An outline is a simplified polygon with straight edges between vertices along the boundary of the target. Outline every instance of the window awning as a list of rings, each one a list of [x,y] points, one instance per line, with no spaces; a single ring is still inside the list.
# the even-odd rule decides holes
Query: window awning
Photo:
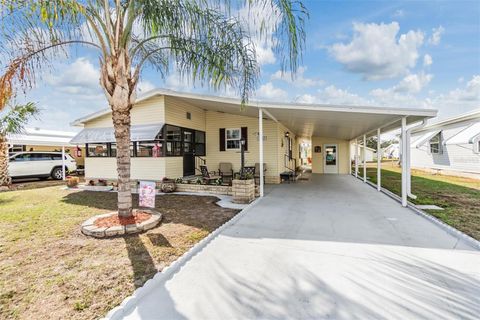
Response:
[[[75,136],[74,136],[70,142],[72,144],[99,143],[108,143],[115,142],[114,127],[105,127],[103,128],[86,128],[81,131]],[[130,130],[131,132],[131,141],[149,141],[154,140],[159,133],[162,129],[164,125],[162,122],[158,124],[140,125],[132,125]]]
[[[470,144],[474,142],[474,139],[480,136],[480,121],[469,126],[452,137],[446,141],[446,144]]]
[[[419,139],[415,140],[412,144],[414,147],[419,148],[425,144],[425,143],[431,139],[436,135],[442,131],[440,130],[433,130],[435,131],[430,131],[422,135]]]

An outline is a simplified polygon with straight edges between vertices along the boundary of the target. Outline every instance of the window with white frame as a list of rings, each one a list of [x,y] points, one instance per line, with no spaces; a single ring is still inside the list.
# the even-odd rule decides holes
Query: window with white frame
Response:
[[[225,144],[226,150],[236,150],[240,149],[241,132],[241,128],[235,128],[233,129],[226,129],[225,132]]]
[[[442,153],[441,146],[441,132],[437,134],[432,138],[431,138],[429,142],[430,148],[430,153],[433,154],[438,154]]]

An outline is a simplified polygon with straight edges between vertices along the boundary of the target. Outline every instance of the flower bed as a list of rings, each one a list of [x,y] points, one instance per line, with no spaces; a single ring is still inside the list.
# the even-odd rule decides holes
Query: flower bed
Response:
[[[148,209],[134,209],[133,217],[129,218],[119,218],[117,212],[113,212],[92,217],[83,223],[80,230],[86,235],[98,238],[112,237],[127,234],[142,232],[154,228],[161,221],[162,215],[156,211]]]

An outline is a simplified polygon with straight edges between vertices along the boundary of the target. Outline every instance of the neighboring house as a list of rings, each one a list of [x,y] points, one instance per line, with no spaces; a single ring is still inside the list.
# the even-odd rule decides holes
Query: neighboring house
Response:
[[[411,138],[411,166],[418,168],[439,171],[444,174],[459,175],[480,178],[480,109],[438,122],[430,124],[412,133]]]
[[[50,130],[46,130],[38,128],[26,128],[21,134],[9,134],[7,138],[9,146],[9,153],[25,151],[44,151],[61,152],[63,147],[65,147],[65,152],[70,154],[76,161],[77,165],[84,166],[84,154],[83,145],[70,144],[70,140],[78,133],[72,132]]]
[[[363,145],[358,145],[359,149],[358,160],[359,162],[363,161],[364,157],[364,153],[365,155],[365,161],[368,162],[372,162],[372,161],[376,160],[376,150],[367,146],[365,149]],[[355,159],[355,145],[352,144],[350,149],[351,159],[353,162]]]
[[[383,153],[383,157],[389,159],[399,159],[400,155],[400,150],[399,145],[398,143],[395,143],[391,144],[385,148],[384,147]]]
[[[217,171],[221,162],[232,162],[235,173],[240,170],[240,141],[244,138],[246,146],[246,165],[253,166],[260,161],[260,122],[263,126],[263,154],[267,169],[265,173],[267,183],[280,183],[280,174],[292,167],[300,165],[300,144],[310,141],[313,173],[349,174],[350,141],[381,126],[384,132],[398,128],[402,118],[407,116],[407,123],[411,124],[436,115],[436,110],[414,109],[392,109],[327,105],[312,105],[251,102],[242,110],[237,99],[178,92],[158,89],[147,93],[138,99],[131,111],[131,176],[133,180],[145,179],[158,181],[165,177],[174,178],[199,174],[198,165],[205,162],[209,171]],[[72,139],[70,143],[86,145],[85,173],[86,179],[117,179],[116,148],[110,108],[73,121],[72,125],[84,127],[82,131]]]

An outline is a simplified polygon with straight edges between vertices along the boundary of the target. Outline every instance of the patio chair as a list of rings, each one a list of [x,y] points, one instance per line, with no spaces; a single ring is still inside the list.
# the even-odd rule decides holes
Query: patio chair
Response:
[[[254,178],[255,176],[255,166],[245,166],[242,173],[241,171],[240,173],[242,176],[246,176],[248,175]]]
[[[255,163],[255,173],[254,178],[255,176],[255,182],[256,184],[260,184],[260,163]],[[265,184],[265,172],[267,171],[267,167],[266,163],[263,163],[263,173],[264,171],[263,181]]]
[[[208,184],[212,181],[219,180],[217,179],[223,178],[219,175],[216,175],[216,173],[215,171],[209,172],[207,166],[205,165],[200,165],[201,175],[202,173],[202,179]]]
[[[233,178],[233,167],[232,163],[226,162],[223,162],[219,163],[219,175],[222,177],[223,181],[227,181],[231,182],[231,181]]]

